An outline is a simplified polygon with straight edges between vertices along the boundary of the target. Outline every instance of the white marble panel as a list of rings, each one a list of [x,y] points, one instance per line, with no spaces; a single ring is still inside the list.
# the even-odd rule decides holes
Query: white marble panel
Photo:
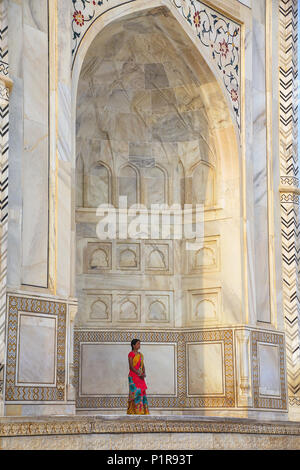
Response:
[[[260,395],[277,396],[281,396],[280,375],[280,364],[279,347],[274,345],[258,343],[259,371],[259,391]]]
[[[22,243],[22,283],[27,284],[46,287],[47,283],[48,232],[48,128],[36,122],[25,119],[24,124],[24,149],[22,169],[23,199]]]
[[[144,357],[147,387],[148,387],[147,391],[148,395],[176,395],[176,344],[149,344],[143,343],[141,347]]]
[[[91,344],[81,344],[81,367],[80,396],[91,395],[95,396],[100,395],[126,395],[128,392],[128,354],[131,348],[126,344],[104,344],[95,343]]]
[[[17,384],[46,384],[55,385],[56,375],[56,317],[47,315],[36,315],[20,312],[19,317],[18,363],[17,364]]]
[[[223,347],[222,343],[210,343],[192,344],[187,344],[188,370],[188,395],[217,395],[224,394],[224,383],[223,360]]]
[[[126,344],[98,343],[82,343],[81,348],[80,394],[83,397],[89,395],[95,396],[104,395],[128,395],[128,354],[131,348]],[[144,356],[146,376],[147,393],[151,395],[174,395],[176,392],[176,364],[175,354],[176,350],[174,344],[143,344],[141,350]]]
[[[25,24],[24,27],[24,51],[23,62],[24,84],[24,113],[26,118],[40,123],[47,124],[48,122],[48,35],[32,27]]]
[[[23,252],[22,259],[22,283],[42,287],[47,287],[48,269],[47,265],[48,261],[48,43],[47,26],[47,1],[43,0],[42,4],[45,8],[46,12],[39,10],[41,3],[34,1],[25,2],[24,8],[23,43],[24,109],[24,146],[22,168],[23,207],[22,233],[23,241],[22,248]]]

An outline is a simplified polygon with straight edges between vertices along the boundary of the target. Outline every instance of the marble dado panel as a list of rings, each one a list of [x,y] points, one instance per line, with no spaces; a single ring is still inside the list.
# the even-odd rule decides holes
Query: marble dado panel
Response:
[[[6,374],[5,387],[5,398],[6,402],[43,401],[65,401],[65,362],[66,340],[66,311],[68,306],[64,303],[10,295],[8,299],[7,344]]]
[[[122,372],[128,368],[128,345],[123,343],[80,343],[80,355],[82,363],[79,381],[80,385],[79,394],[80,397],[90,396],[107,397],[122,395],[127,397],[128,393],[128,378]],[[165,344],[159,343],[147,343],[143,344],[143,352],[147,357],[147,369],[146,373],[152,378],[148,388],[148,394],[162,396],[176,396],[176,343],[171,343]],[[116,377],[123,377],[123,380],[119,380],[116,384]],[[119,360],[115,361],[118,356]]]
[[[186,22],[188,27],[192,29],[198,41],[200,51],[202,51],[209,57],[221,79],[227,92],[238,128],[240,128],[240,101],[241,95],[240,91],[241,35],[241,25],[235,21],[221,13],[213,9],[201,1],[185,0],[169,0],[168,4],[171,10],[176,11]],[[72,22],[73,42],[72,47],[73,65],[82,40],[89,29],[97,19],[107,12],[112,10],[122,5],[137,2],[139,0],[117,0],[97,1],[89,2],[85,0],[72,0]]]
[[[17,365],[16,386],[25,386],[30,385],[35,386],[35,384],[52,386],[56,386],[57,332],[57,317],[50,315],[33,314],[19,311],[18,316],[19,334],[17,352]]]
[[[149,392],[149,403],[152,408],[169,408],[235,407],[233,356],[233,330],[212,330],[192,332],[167,331],[159,332],[136,331],[132,332],[124,331],[100,331],[74,330],[74,359],[77,408],[125,408],[127,404],[127,396],[126,390],[128,370],[127,355],[130,349],[130,342],[133,337],[137,337],[142,341]],[[92,372],[98,376],[98,387],[99,393],[92,396],[81,396],[80,391],[87,390],[88,384],[92,378],[85,375],[87,356],[84,356],[84,346],[101,344],[102,355],[103,361],[110,361],[112,367],[105,369],[108,375],[104,375],[97,364],[91,365]],[[216,386],[209,379],[211,372],[199,357],[199,350],[193,351],[193,347],[207,345],[205,357],[211,363],[214,359],[216,344],[220,344],[223,351],[222,360],[222,367],[224,371],[221,381],[223,385],[222,394],[216,392]],[[114,364],[119,363],[121,356],[118,350],[113,351],[111,347],[115,342],[119,347],[126,346],[126,360],[116,377]],[[99,396],[105,386],[99,382],[106,376],[110,384],[110,396]],[[116,383],[122,383],[125,397],[116,393]],[[197,367],[187,368],[188,359],[195,359]],[[97,363],[96,356],[90,355],[90,361]],[[86,379],[85,383],[81,382],[84,376]],[[217,368],[216,375],[221,370]],[[191,394],[196,391],[195,395]]]
[[[176,409],[217,408],[233,408],[243,406],[236,399],[238,392],[237,388],[244,387],[245,373],[241,374],[235,369],[240,366],[239,360],[247,360],[252,365],[249,380],[253,385],[254,403],[248,401],[248,408],[283,411],[287,410],[286,385],[284,371],[284,335],[266,331],[248,330],[251,340],[250,357],[240,358],[239,337],[240,330],[228,329],[146,331],[142,330],[128,331],[94,330],[74,329],[74,383],[76,390],[76,404],[78,409],[118,409],[127,407],[127,380],[128,368],[127,355],[130,349],[130,342],[133,337],[140,338],[145,359],[149,402],[151,408]]]
[[[126,291],[119,290],[106,290],[84,289],[85,295],[85,308],[88,313],[90,322],[99,322],[111,323],[115,325],[130,324],[135,325],[138,323],[142,325],[161,324],[173,325],[174,321],[173,291],[138,291],[130,290]]]
[[[251,336],[252,359],[253,375],[253,385],[254,407],[258,408],[287,409],[287,395],[285,375],[285,349],[284,336],[270,332],[252,331]]]
[[[126,273],[133,272],[136,274],[173,274],[173,245],[172,241],[158,240],[153,241],[149,240],[141,241],[134,240],[126,241],[115,241],[107,242],[91,241],[85,240],[85,245],[82,249],[83,263],[83,269],[85,274],[100,274],[104,272],[121,272]]]

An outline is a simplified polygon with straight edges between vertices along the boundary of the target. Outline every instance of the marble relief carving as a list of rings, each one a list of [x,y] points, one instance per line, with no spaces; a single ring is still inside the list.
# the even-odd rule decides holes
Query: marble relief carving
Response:
[[[86,263],[85,268],[86,273],[94,273],[101,272],[104,270],[108,270],[112,268],[112,247],[111,243],[89,242],[88,241],[86,249],[86,255],[84,259]]]
[[[117,313],[118,315],[117,320],[127,322],[140,322],[141,310],[140,304],[141,298],[138,296],[126,294],[125,296],[121,295],[117,295]]]
[[[156,240],[139,240],[138,242],[113,240],[109,242],[91,241],[86,240],[83,249],[83,271],[87,274],[100,274],[105,272],[114,273],[128,272],[132,271],[138,274],[148,274],[171,275],[173,272],[173,240],[167,240],[162,241]]]
[[[190,318],[189,320],[193,323],[212,323],[217,324],[220,318],[221,304],[221,288],[204,288],[197,290],[192,290],[188,292],[188,306],[190,314]]]
[[[218,236],[215,237],[211,236],[209,237],[204,237],[204,242],[203,247],[198,250],[193,252],[189,252],[188,257],[188,271],[190,274],[208,271],[209,272],[220,271],[220,237]]]
[[[25,436],[28,449],[37,448],[45,449],[45,444],[49,445],[48,441],[27,440],[31,436],[43,437],[52,436],[54,440],[51,449],[57,450],[57,438],[66,435],[70,435],[70,440],[63,449],[79,449],[78,444],[73,447],[74,437],[81,435],[97,434],[94,448],[99,450],[99,441],[106,449],[107,445],[107,439],[103,440],[102,444],[100,435],[106,434],[121,435],[125,433],[133,434],[138,432],[151,434],[143,443],[143,447],[147,442],[147,448],[157,449],[161,443],[161,433],[171,434],[178,443],[177,448],[172,440],[167,442],[168,448],[182,449],[182,439],[178,440],[177,433],[197,433],[201,434],[216,433],[223,439],[225,429],[231,442],[236,434],[236,443],[234,448],[240,450],[243,438],[245,434],[244,447],[249,449],[249,434],[256,437],[253,449],[258,449],[261,444],[261,435],[265,435],[267,439],[266,444],[262,449],[271,448],[278,451],[278,439],[282,439],[282,445],[280,449],[287,450],[287,436],[295,437],[300,436],[300,428],[298,423],[284,422],[276,423],[260,421],[256,422],[227,420],[213,421],[209,418],[203,419],[176,420],[173,416],[169,419],[150,415],[147,419],[137,422],[129,418],[125,420],[115,419],[100,419],[93,416],[74,416],[70,419],[56,416],[44,418],[26,418],[21,421],[17,418],[0,422],[0,437],[18,437]],[[199,449],[199,440],[194,441],[194,446],[189,448],[190,440],[184,440],[185,449],[190,448]],[[85,450],[87,445],[85,438],[80,449]],[[21,440],[20,450],[24,450],[25,441]],[[159,440],[155,441],[153,433],[158,434]],[[132,450],[132,445],[128,444],[125,449]],[[297,445],[294,441],[290,441],[292,446]],[[274,445],[269,444],[274,437]],[[116,443],[113,438],[110,443]],[[150,448],[150,443],[155,445]]]
[[[117,269],[124,270],[140,270],[140,244],[138,243],[133,244],[123,243],[117,243]]]
[[[88,322],[92,323],[96,323],[102,326],[112,323],[118,325],[133,324],[145,325],[149,324],[160,325],[172,325],[174,321],[173,310],[173,291],[135,291],[137,290],[123,291],[120,289],[107,290],[85,289],[85,308],[89,315]]]
[[[112,311],[112,298],[111,294],[104,294],[100,296],[89,296],[89,319],[92,321],[111,321]]]
[[[147,315],[146,313],[147,322],[164,322],[168,323],[170,320],[170,318],[169,295],[159,295],[161,296],[146,295],[146,309]]]

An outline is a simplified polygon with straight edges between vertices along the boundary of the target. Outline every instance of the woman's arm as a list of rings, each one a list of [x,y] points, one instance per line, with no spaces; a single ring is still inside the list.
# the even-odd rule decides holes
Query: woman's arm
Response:
[[[131,370],[135,373],[140,376],[141,374],[134,368],[133,363],[133,358],[131,357],[127,358],[129,359],[129,366],[130,370]]]

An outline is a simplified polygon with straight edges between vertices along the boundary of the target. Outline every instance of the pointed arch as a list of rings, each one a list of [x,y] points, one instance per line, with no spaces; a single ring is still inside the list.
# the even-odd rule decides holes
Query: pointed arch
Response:
[[[147,206],[149,207],[153,204],[163,204],[168,203],[168,175],[167,170],[160,165],[156,163],[154,167],[148,168],[145,174],[144,180]]]
[[[86,175],[87,189],[87,201],[88,207],[98,207],[99,204],[107,204],[111,203],[111,189],[112,179],[110,167],[105,163],[101,161],[97,161],[90,166],[88,174]]]
[[[209,163],[201,159],[197,164],[193,166],[190,172],[191,176],[191,196],[193,204],[203,204],[207,207],[211,207],[215,205],[215,189],[216,181],[215,168]]]
[[[127,204],[129,208],[132,205],[140,202],[140,174],[136,166],[130,163],[126,163],[119,169],[118,178],[118,197],[123,196],[127,197]]]

